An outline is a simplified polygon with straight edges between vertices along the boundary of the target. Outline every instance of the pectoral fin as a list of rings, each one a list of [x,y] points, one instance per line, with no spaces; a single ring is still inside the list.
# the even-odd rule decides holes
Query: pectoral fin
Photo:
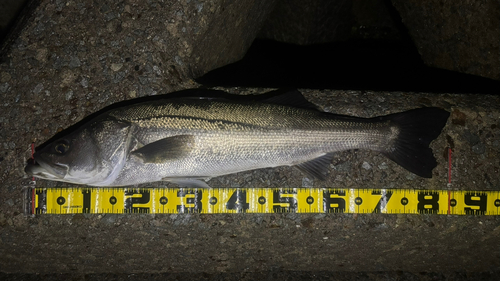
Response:
[[[158,164],[163,163],[169,160],[176,159],[183,157],[189,154],[193,149],[195,144],[195,140],[193,135],[179,135],[176,136],[165,138],[148,144],[132,152],[132,156],[133,155],[141,159],[145,163],[151,163]]]

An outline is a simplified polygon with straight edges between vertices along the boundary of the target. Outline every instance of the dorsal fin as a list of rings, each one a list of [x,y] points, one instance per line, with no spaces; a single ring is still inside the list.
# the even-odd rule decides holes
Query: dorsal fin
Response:
[[[262,99],[258,100],[261,102],[289,106],[311,109],[318,109],[317,106],[310,102],[296,89],[292,90],[288,89],[280,89],[273,91],[269,92],[262,95]]]
[[[301,92],[296,89],[280,89],[256,95],[236,95],[217,90],[201,89],[193,89],[167,94],[168,98],[193,99],[216,100],[251,102],[259,102],[302,108],[319,110],[317,106],[305,99]]]

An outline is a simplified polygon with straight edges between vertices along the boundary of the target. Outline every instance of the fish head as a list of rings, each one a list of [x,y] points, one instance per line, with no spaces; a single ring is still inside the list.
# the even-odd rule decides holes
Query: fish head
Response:
[[[113,182],[124,165],[130,142],[130,126],[128,123],[115,120],[99,120],[86,124],[81,128],[54,141],[48,144],[34,154],[34,161],[26,166],[25,170],[27,174],[43,179],[66,182],[77,184],[98,185],[106,186]]]

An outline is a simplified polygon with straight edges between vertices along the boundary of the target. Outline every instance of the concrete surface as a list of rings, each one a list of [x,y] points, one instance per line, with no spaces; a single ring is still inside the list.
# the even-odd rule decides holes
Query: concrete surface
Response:
[[[417,0],[391,0],[401,16],[402,20],[413,40],[425,64],[429,66],[487,77],[493,79],[500,80],[500,2],[495,0],[479,1],[462,0],[458,1],[438,0],[423,1]]]
[[[30,182],[23,170],[30,153],[30,142],[41,144],[56,133],[106,105],[130,98],[171,92],[175,90],[198,87],[188,76],[192,69],[181,56],[188,49],[197,50],[190,42],[174,36],[160,37],[166,27],[182,35],[182,26],[168,25],[161,27],[149,24],[154,21],[164,23],[177,16],[184,23],[190,19],[181,14],[157,12],[167,1],[120,1],[119,12],[104,4],[94,6],[92,1],[55,1],[43,1],[0,65],[0,276],[14,280],[65,279],[132,279],[147,280],[195,278],[202,280],[268,279],[311,280],[331,280],[337,275],[345,279],[398,280],[416,280],[484,278],[495,277],[500,265],[500,218],[475,216],[310,214],[164,215],[75,215],[26,217],[22,212],[22,190]],[[339,153],[332,163],[327,182],[314,181],[312,185],[345,188],[392,188],[482,190],[499,190],[500,101],[498,96],[359,91],[317,90],[301,89],[307,99],[329,112],[367,117],[387,114],[424,106],[440,106],[452,114],[440,137],[432,144],[438,163],[432,179],[417,178],[377,153],[358,151]],[[220,187],[301,187],[305,176],[291,166],[240,173],[212,179],[209,184]],[[447,185],[447,147],[452,147],[454,152],[452,185]],[[235,94],[263,93],[270,89],[220,88]],[[187,4],[194,11],[197,1],[169,2],[174,7]],[[58,183],[39,180],[38,186],[62,186]],[[162,182],[152,186],[166,186]]]
[[[334,280],[338,281],[357,280],[371,280],[375,281],[390,280],[462,280],[475,280],[479,281],[492,280],[497,280],[498,275],[491,273],[436,273],[380,272],[361,273],[347,272],[321,272],[299,271],[285,272],[277,270],[266,272],[250,272],[234,273],[236,272],[211,274],[205,273],[179,273],[139,274],[84,274],[76,276],[73,274],[0,274],[0,278],[5,281],[12,281],[27,280],[31,281],[40,280],[93,280],[97,281],[104,280],[108,281],[121,280],[146,281],[190,280],[195,281],[218,280],[256,280],[269,281],[276,280],[299,281],[323,281]]]
[[[487,271],[496,270],[500,264],[499,253],[500,220],[496,217],[468,217],[421,215],[276,214],[272,215],[86,215],[25,217],[22,213],[21,190],[30,181],[23,173],[24,160],[29,156],[29,144],[36,137],[41,143],[61,127],[67,127],[73,122],[66,113],[74,112],[79,115],[102,106],[69,106],[64,98],[43,96],[38,101],[31,92],[32,98],[23,102],[8,98],[4,100],[2,115],[2,181],[0,218],[1,234],[0,264],[3,272],[74,273],[206,272],[212,274],[219,272],[258,272],[276,269],[287,271],[394,271],[425,272]],[[447,189],[447,177],[446,148],[452,145],[455,157],[452,184],[450,188],[462,190],[498,190],[499,138],[497,127],[500,116],[498,97],[488,96],[478,100],[475,96],[459,95],[435,95],[411,93],[391,93],[323,91],[303,90],[307,98],[328,111],[359,116],[374,116],[421,106],[439,106],[451,111],[452,115],[442,134],[432,145],[439,162],[432,179],[418,178],[378,154],[364,151],[345,152],[338,155],[326,182],[315,181],[313,185],[348,188],[396,188]],[[209,184],[220,187],[301,187],[304,177],[298,170],[288,167],[239,173],[212,179]],[[241,89],[225,89],[234,93],[255,93],[263,90]],[[84,91],[74,91],[75,100],[86,99]],[[54,186],[54,183],[39,180],[37,186]],[[106,103],[119,100],[116,96],[108,95]],[[364,162],[368,162],[371,169],[366,169]]]

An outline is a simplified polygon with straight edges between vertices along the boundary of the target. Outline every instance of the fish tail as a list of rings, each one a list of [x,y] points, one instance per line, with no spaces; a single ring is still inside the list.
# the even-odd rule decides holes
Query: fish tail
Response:
[[[448,119],[450,113],[442,109],[433,107],[410,110],[405,112],[378,117],[380,121],[389,121],[398,127],[398,135],[388,150],[381,152],[387,157],[409,171],[421,177],[432,178],[432,171],[437,165],[437,163],[432,150],[429,146],[431,142],[439,136]]]

